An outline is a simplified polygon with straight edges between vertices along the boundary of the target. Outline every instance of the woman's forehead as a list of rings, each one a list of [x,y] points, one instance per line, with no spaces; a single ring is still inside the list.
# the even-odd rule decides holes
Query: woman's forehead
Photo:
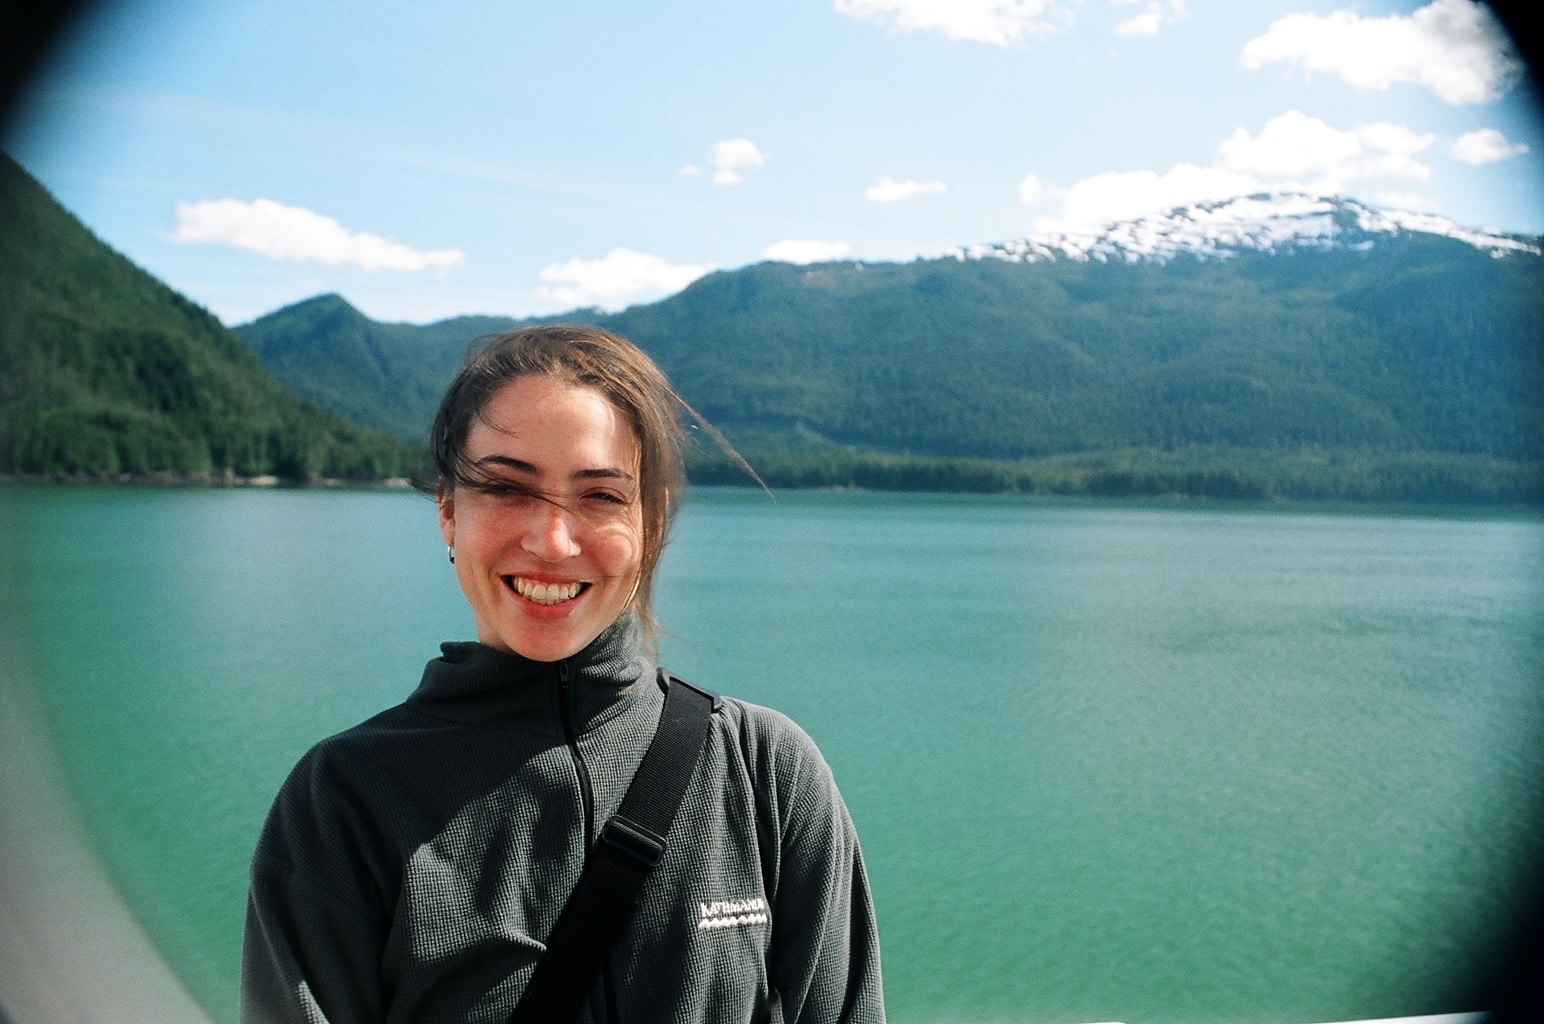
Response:
[[[600,390],[545,377],[523,376],[504,385],[490,397],[468,433],[465,454],[474,463],[490,456],[508,456],[546,471],[616,468],[634,472],[639,462],[639,445],[629,418]]]

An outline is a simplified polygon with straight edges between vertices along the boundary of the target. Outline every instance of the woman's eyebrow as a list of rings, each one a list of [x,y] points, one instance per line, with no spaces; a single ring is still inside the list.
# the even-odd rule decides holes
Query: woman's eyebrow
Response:
[[[539,471],[536,466],[525,461],[508,456],[500,455],[488,455],[476,460],[473,464],[479,467],[491,465],[503,466],[524,474],[539,475]]]
[[[526,461],[505,455],[493,454],[475,460],[474,465],[481,467],[492,465],[502,466],[523,474],[535,476],[541,475],[537,466]],[[573,479],[614,479],[632,482],[636,479],[633,474],[624,469],[612,467],[598,467],[579,470],[573,474]]]
[[[605,467],[580,470],[573,474],[575,479],[619,479],[631,482],[635,479],[633,474],[618,468]]]

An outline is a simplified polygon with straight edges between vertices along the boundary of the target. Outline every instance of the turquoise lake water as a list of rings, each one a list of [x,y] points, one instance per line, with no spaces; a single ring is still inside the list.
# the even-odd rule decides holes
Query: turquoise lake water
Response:
[[[897,1022],[1306,1022],[1474,1010],[1473,974],[1518,903],[1536,895],[1544,792],[1544,525],[1536,513],[1422,512],[1231,505],[1084,503],[1005,498],[713,490],[694,492],[659,580],[667,665],[695,682],[791,713],[825,750],[858,824],[878,901],[888,1003]],[[440,640],[470,637],[471,621],[445,559],[429,501],[400,492],[8,487],[0,491],[0,518],[17,567],[5,584],[73,789],[112,874],[185,981],[218,1020],[233,1021],[246,863],[268,803],[290,765],[313,742],[405,697]]]

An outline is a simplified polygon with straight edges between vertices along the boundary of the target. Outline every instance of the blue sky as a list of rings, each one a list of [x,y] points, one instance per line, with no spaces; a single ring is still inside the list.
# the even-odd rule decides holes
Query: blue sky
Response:
[[[1538,103],[1506,46],[1471,0],[1354,3],[1311,0],[700,0],[406,3],[395,0],[115,0],[71,39],[34,91],[5,148],[107,242],[232,325],[318,293],[337,291],[375,319],[423,322],[464,313],[534,314],[596,303],[612,309],[665,296],[704,272],[772,258],[902,260],[1264,188],[1294,187],[1438,213],[1467,226],[1544,232],[1544,149]]]

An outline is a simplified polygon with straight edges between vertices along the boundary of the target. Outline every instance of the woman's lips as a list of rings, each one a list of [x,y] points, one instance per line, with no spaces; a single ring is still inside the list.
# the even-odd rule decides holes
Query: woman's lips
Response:
[[[591,585],[581,581],[556,582],[549,583],[521,576],[505,577],[506,583],[515,593],[537,605],[546,606],[558,605],[574,599]]]

